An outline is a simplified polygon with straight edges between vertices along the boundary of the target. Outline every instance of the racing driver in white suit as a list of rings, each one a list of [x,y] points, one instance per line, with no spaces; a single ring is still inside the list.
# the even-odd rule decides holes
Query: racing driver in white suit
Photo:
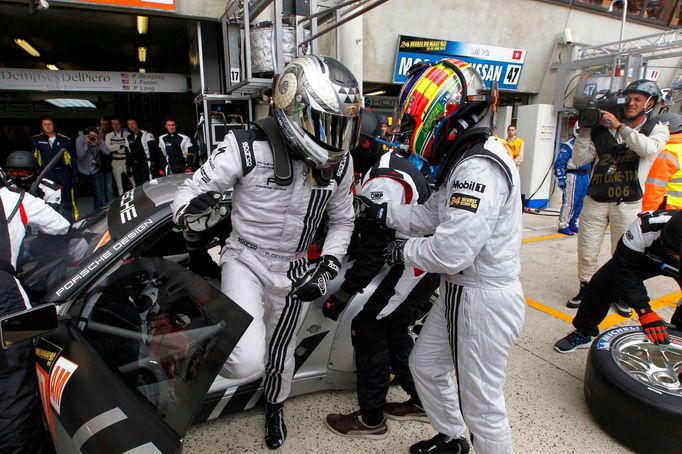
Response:
[[[464,433],[468,427],[477,454],[500,454],[512,452],[512,438],[505,405],[504,390],[508,352],[522,329],[525,305],[519,278],[522,214],[518,171],[502,144],[491,136],[497,97],[495,88],[488,96],[477,72],[470,64],[454,59],[446,59],[434,64],[413,66],[401,91],[396,132],[404,135],[415,153],[432,164],[441,164],[437,182],[438,190],[424,205],[375,204],[365,197],[358,200],[365,215],[401,232],[414,235],[432,234],[428,237],[393,240],[385,249],[388,264],[400,262],[427,272],[442,274],[440,297],[431,310],[410,357],[410,368],[426,414],[439,435],[410,447],[410,453],[467,453],[470,449]],[[458,384],[454,388],[451,378],[453,368]]]
[[[328,57],[302,56],[289,63],[277,79],[273,91],[274,119],[259,120],[250,131],[233,131],[198,171],[179,188],[172,206],[176,222],[189,233],[200,233],[214,225],[229,212],[224,193],[232,188],[232,232],[221,254],[221,290],[254,317],[253,321],[228,359],[224,369],[233,378],[256,377],[265,370],[266,429],[265,442],[270,449],[277,449],[285,442],[286,432],[283,416],[283,402],[289,393],[294,370],[295,335],[307,309],[305,302],[315,300],[326,293],[326,284],[337,275],[354,226],[354,213],[352,200],[353,168],[348,152],[358,144],[360,125],[360,99],[357,80],[340,62]],[[320,260],[312,266],[308,265],[307,252],[325,212],[328,219],[327,232]]]

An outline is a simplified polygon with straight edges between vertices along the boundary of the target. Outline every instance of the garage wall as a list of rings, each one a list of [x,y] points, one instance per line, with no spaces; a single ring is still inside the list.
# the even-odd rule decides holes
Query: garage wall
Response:
[[[567,27],[577,34],[581,43],[600,44],[619,40],[621,18],[609,17],[538,0],[479,0],[472,2],[445,0],[428,0],[412,1],[392,0],[364,15],[364,81],[391,82],[399,34],[529,50],[517,91],[540,94],[531,103],[552,103],[554,94],[554,77],[548,70],[551,63],[559,60],[555,37]],[[663,29],[630,22],[625,25],[625,38],[658,33]],[[673,76],[672,69],[663,68],[659,83],[662,87],[669,86]],[[680,59],[655,63],[662,66],[679,66]],[[565,50],[563,56],[565,62],[568,55]]]
[[[177,10],[171,13],[163,13],[183,17],[198,18],[209,19],[217,19],[224,13],[224,9],[226,4],[226,0],[176,0]],[[77,4],[80,6],[93,6],[84,3],[78,0],[48,0],[53,4],[58,5],[62,4],[67,5]],[[93,5],[100,9],[108,9],[121,11],[125,11],[125,9],[113,6],[108,8],[106,5]]]

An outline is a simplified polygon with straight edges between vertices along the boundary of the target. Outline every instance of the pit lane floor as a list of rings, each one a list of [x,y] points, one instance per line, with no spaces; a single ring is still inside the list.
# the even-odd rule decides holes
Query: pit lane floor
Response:
[[[576,293],[577,236],[568,237],[556,233],[557,217],[524,214],[521,278],[528,305],[524,330],[510,354],[507,385],[505,391],[516,453],[580,453],[584,452],[615,453],[630,452],[600,429],[590,415],[583,398],[583,379],[587,350],[579,350],[572,354],[559,354],[553,350],[553,343],[572,329],[570,321],[576,310],[565,308],[565,301]],[[316,453],[331,452],[336,454],[366,452],[407,453],[410,445],[435,434],[429,423],[389,421],[389,437],[379,441],[344,438],[330,432],[323,421],[327,413],[355,411],[357,405],[355,393],[351,391],[319,392],[290,399],[284,407],[289,434],[281,453]],[[193,426],[186,438],[184,453],[202,453],[267,452],[262,440],[264,431],[262,409],[258,408]],[[676,301],[680,298],[679,289],[672,279],[659,277],[646,282],[653,304],[664,319],[669,320]],[[605,321],[605,327],[620,324],[638,324],[636,319],[627,320],[612,312]],[[611,253],[608,232],[601,251],[601,263],[605,262]],[[406,396],[399,387],[392,387],[388,400],[405,400]]]

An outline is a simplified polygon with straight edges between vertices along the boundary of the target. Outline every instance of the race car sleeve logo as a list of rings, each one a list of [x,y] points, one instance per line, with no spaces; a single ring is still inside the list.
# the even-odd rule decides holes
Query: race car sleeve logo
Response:
[[[449,206],[452,208],[456,208],[476,213],[478,209],[480,202],[480,198],[475,197],[465,194],[457,193],[453,193],[450,198]]]
[[[374,192],[370,192],[370,200],[374,200],[383,199],[384,194],[383,191],[372,191]]]
[[[51,405],[58,414],[60,414],[60,409],[63,392],[67,383],[79,366],[71,361],[61,356],[57,361],[50,375],[49,390],[50,401]]]

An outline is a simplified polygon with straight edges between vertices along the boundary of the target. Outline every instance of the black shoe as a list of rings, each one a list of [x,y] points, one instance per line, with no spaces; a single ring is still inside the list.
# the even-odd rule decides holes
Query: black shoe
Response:
[[[410,454],[433,454],[437,453],[458,454],[467,454],[470,449],[469,444],[466,439],[462,437],[455,439],[440,433],[430,439],[419,442],[411,446],[409,450]]]
[[[583,282],[580,282],[580,288],[578,294],[572,298],[567,301],[566,306],[569,308],[574,308],[572,309],[578,308],[582,300],[587,283]]]
[[[624,302],[622,300],[618,300],[618,301],[613,303],[614,307],[616,311],[620,316],[628,318],[632,316],[632,309]]]
[[[287,435],[286,426],[284,422],[283,411],[283,403],[275,404],[266,403],[265,412],[265,440],[266,446],[270,449],[277,449],[283,445]]]

